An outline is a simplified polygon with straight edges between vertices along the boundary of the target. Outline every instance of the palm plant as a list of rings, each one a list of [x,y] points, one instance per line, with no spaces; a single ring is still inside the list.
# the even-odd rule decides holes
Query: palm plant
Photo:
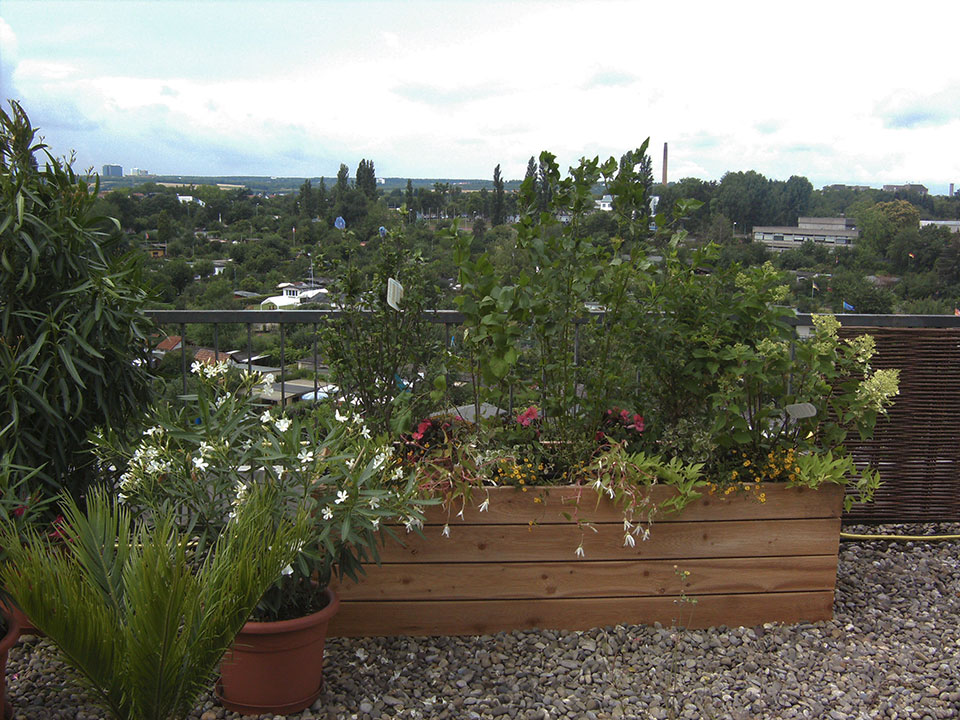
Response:
[[[0,542],[9,549],[12,562],[0,570],[0,577],[18,603],[57,646],[80,683],[118,720],[165,720],[184,717],[192,709],[200,693],[211,686],[217,664],[261,596],[293,558],[306,527],[306,515],[275,521],[272,509],[277,499],[264,491],[253,490],[210,552],[199,562],[193,555],[188,537],[177,532],[172,515],[168,513],[147,524],[132,521],[129,512],[100,489],[90,493],[85,514],[69,496],[64,499],[64,520],[58,532],[65,541],[52,544],[50,538],[31,531],[20,544],[4,530]]]

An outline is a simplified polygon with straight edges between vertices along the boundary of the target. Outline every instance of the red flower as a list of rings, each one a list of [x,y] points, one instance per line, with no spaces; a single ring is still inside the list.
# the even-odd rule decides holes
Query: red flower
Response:
[[[417,429],[412,435],[413,439],[417,441],[422,439],[427,430],[429,430],[432,424],[429,419],[425,419],[419,424]]]
[[[22,517],[25,513],[27,509],[27,505],[22,505],[14,509],[13,513],[14,517]]]
[[[63,539],[64,537],[60,530],[60,528],[65,521],[65,519],[61,513],[56,518],[52,523],[54,530],[47,535],[51,538],[58,539]]]
[[[539,416],[539,410],[534,406],[530,406],[522,413],[517,418],[517,422],[524,427],[528,427],[532,421],[537,419]]]

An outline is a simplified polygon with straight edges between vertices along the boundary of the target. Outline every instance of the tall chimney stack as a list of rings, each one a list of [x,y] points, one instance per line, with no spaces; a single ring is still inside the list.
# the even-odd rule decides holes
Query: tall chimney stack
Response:
[[[949,188],[949,195],[950,197],[954,196],[954,183],[950,183]]]
[[[663,149],[663,159],[662,180],[662,184],[666,187],[668,180],[668,143],[665,141]]]

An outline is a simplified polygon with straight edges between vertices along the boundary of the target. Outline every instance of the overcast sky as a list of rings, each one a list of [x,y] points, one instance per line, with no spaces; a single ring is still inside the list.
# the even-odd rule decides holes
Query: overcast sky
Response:
[[[960,187],[960,2],[703,2],[644,2],[338,1],[318,2],[195,0],[180,2],[0,0],[0,95],[19,99],[57,155],[75,150],[80,169],[114,163],[159,174],[333,176],[342,161],[354,171],[361,158],[373,159],[379,176],[487,178],[499,162],[507,179],[522,178],[528,158],[547,148],[567,167],[582,156],[616,157],[650,137],[655,177],[660,179],[663,142],[669,142],[669,176],[718,179],[727,171],[754,169],[772,178],[806,175],[816,187],[835,182],[874,185],[919,181],[941,195],[952,181]]]

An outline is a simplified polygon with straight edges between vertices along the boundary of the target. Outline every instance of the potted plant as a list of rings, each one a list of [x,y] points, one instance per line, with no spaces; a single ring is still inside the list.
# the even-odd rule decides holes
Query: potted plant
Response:
[[[67,495],[63,500],[62,544],[35,530],[28,531],[23,542],[6,526],[0,533],[13,561],[0,570],[0,578],[16,599],[55,644],[80,683],[117,720],[185,718],[209,683],[218,661],[266,588],[292,559],[308,523],[305,515],[277,520],[273,511],[277,502],[270,489],[254,488],[201,560],[196,555],[195,537],[178,531],[171,511],[154,516],[149,523],[133,518],[111,493],[95,487],[88,495],[85,512]]]
[[[274,509],[278,519],[302,511],[310,518],[307,534],[286,571],[266,591],[222,664],[217,690],[226,708],[246,713],[291,713],[309,706],[319,694],[322,683],[322,662],[326,623],[337,610],[337,597],[328,587],[332,574],[357,578],[365,563],[378,560],[379,533],[390,522],[400,521],[411,531],[420,525],[418,489],[392,458],[392,448],[373,437],[361,419],[350,411],[283,415],[255,404],[253,391],[262,381],[272,385],[273,378],[229,370],[227,364],[193,364],[199,383],[195,402],[157,412],[134,448],[117,445],[106,436],[97,440],[104,458],[122,456],[118,491],[123,503],[141,518],[176,509],[179,522],[198,536],[200,554],[228,525],[236,504],[254,487],[272,487],[280,500]]]
[[[872,339],[839,340],[833,317],[819,317],[809,338],[796,338],[780,275],[769,265],[748,270],[720,264],[717,247],[686,248],[676,227],[692,204],[681,204],[672,215],[649,216],[642,147],[617,161],[585,160],[563,181],[551,154],[540,155],[549,211],[537,209],[530,180],[520,194],[530,209],[521,215],[509,278],[488,255],[472,256],[469,241],[456,235],[462,292],[457,298],[466,326],[458,339],[460,370],[470,377],[476,418],[484,402],[501,410],[466,431],[436,417],[426,418],[398,444],[416,472],[445,499],[444,508],[427,511],[423,537],[384,552],[383,563],[360,582],[340,585],[343,602],[332,631],[339,634],[471,634],[523,627],[582,628],[624,622],[669,621],[675,599],[684,593],[701,592],[700,625],[829,618],[835,582],[841,502],[870,498],[879,480],[871,468],[858,467],[842,445],[850,431],[868,437],[897,392],[898,372],[871,368]],[[611,238],[592,237],[588,215],[593,211],[591,187],[602,181],[614,197]],[[434,397],[448,408],[458,400],[441,376]],[[676,563],[690,564],[683,587],[677,587]],[[361,622],[377,607],[375,622]]]

